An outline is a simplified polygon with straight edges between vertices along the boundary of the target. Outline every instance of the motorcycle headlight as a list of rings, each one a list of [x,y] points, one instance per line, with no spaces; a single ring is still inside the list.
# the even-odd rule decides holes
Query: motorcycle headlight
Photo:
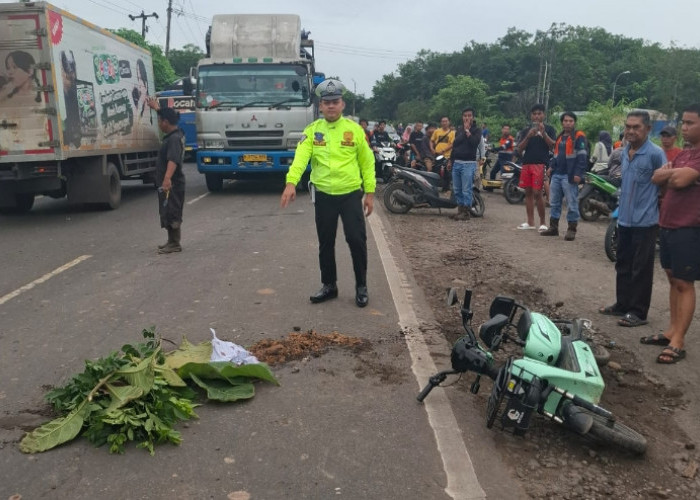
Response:
[[[502,165],[502,168],[504,172],[512,172],[513,170],[513,168],[511,166],[507,165]]]

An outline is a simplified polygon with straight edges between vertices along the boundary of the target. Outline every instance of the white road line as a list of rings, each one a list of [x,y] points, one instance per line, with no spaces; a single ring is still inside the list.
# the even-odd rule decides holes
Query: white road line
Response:
[[[486,495],[479,483],[450,403],[443,389],[435,387],[424,403],[442,460],[447,479],[446,494],[455,499],[485,499]],[[407,281],[399,271],[395,258],[391,255],[381,219],[376,215],[367,219],[375,239],[399,317],[399,323],[406,335],[406,340],[412,362],[412,369],[420,388],[426,386],[429,376],[438,372],[420,329],[418,321],[410,301],[405,292],[409,285]]]
[[[209,195],[210,193],[211,192],[207,192],[185,203],[188,205],[190,205],[196,202]]]
[[[3,304],[25,292],[30,290],[37,285],[45,282],[51,278],[92,257],[92,255],[83,255],[69,262],[31,282],[0,298],[0,305],[4,305]]]

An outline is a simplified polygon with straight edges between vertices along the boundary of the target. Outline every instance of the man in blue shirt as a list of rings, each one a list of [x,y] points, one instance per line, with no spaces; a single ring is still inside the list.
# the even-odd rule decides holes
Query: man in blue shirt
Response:
[[[616,263],[616,303],[598,310],[602,314],[622,316],[618,322],[620,326],[632,327],[648,324],[647,315],[650,304],[653,280],[653,272],[659,215],[658,200],[658,188],[651,180],[654,172],[666,163],[666,158],[662,149],[651,142],[648,137],[651,127],[650,115],[644,111],[633,111],[628,114],[625,125],[625,138],[628,143],[623,150],[621,167],[622,173],[622,182],[619,205],[617,259]]]

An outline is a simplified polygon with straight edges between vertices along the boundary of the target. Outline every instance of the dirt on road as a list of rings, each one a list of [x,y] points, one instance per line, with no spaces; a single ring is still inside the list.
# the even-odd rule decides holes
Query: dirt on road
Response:
[[[526,436],[518,437],[495,430],[488,431],[485,426],[486,402],[491,389],[491,382],[482,382],[481,392],[475,396],[468,392],[472,377],[463,377],[458,383],[460,396],[474,401],[474,411],[484,415],[484,432],[491,432],[494,445],[530,497],[575,499],[590,498],[700,498],[700,454],[696,448],[697,420],[693,416],[697,407],[697,366],[689,369],[700,348],[697,344],[688,344],[689,357],[673,367],[657,365],[652,361],[661,349],[638,345],[640,336],[662,331],[668,318],[668,286],[657,267],[650,323],[647,327],[625,328],[616,325],[615,318],[599,315],[597,309],[614,301],[614,266],[604,255],[603,236],[608,221],[604,219],[594,223],[580,222],[576,241],[538,236],[537,231],[517,230],[516,226],[525,220],[525,205],[508,205],[499,191],[484,194],[486,205],[485,217],[457,223],[447,217],[452,211],[414,210],[402,216],[384,212],[410,263],[417,284],[421,287],[442,330],[450,343],[463,334],[458,308],[446,305],[445,290],[452,286],[473,289],[472,307],[476,327],[486,319],[491,300],[498,295],[511,296],[534,311],[542,312],[553,318],[585,317],[593,320],[593,342],[608,348],[612,361],[601,369],[607,386],[600,405],[613,412],[620,421],[644,435],[649,443],[646,456],[639,457],[585,440],[542,418],[536,418]],[[376,204],[382,203],[380,187]]]

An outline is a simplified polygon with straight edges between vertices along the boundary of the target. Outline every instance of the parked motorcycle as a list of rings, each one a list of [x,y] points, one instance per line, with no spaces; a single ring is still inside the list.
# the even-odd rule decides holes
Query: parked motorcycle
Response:
[[[615,194],[618,188],[607,179],[607,177],[590,172],[586,172],[585,177],[585,183],[578,196],[579,210],[582,219],[589,221],[595,221],[602,215],[610,215],[617,205],[617,197]]]
[[[504,177],[503,174],[512,171],[512,166],[507,170],[504,169],[504,162],[512,160],[513,154],[505,150],[511,145],[507,143],[506,145],[499,147],[487,145],[486,158],[481,167],[481,180],[482,188],[486,191],[491,191],[503,188],[508,178],[513,176],[508,176]],[[501,167],[502,171],[500,176],[495,179],[490,179],[490,173],[493,167],[493,155],[495,154],[498,161],[498,156],[501,156]]]
[[[441,176],[435,172],[429,172],[393,165],[393,176],[391,181],[384,190],[383,200],[386,207],[391,213],[404,214],[414,208],[457,208],[457,203],[453,196],[449,198],[440,196],[440,186],[442,182]],[[485,205],[475,182],[472,192],[472,205],[470,209],[471,216],[482,217],[485,210]],[[434,169],[440,171],[447,160],[442,156],[437,156]]]
[[[577,433],[605,444],[612,444],[640,455],[645,453],[647,444],[643,436],[616,420],[612,413],[598,405],[605,386],[594,351],[584,338],[584,330],[590,328],[590,321],[581,319],[552,321],[545,315],[531,311],[511,298],[499,296],[493,300],[489,310],[490,319],[479,328],[479,336],[487,350],[479,344],[471,324],[473,313],[470,308],[472,290],[466,290],[461,308],[462,321],[466,334],[455,343],[451,353],[452,369],[440,372],[432,377],[417,397],[418,401],[423,401],[433,388],[440,385],[448,375],[474,372],[476,376],[470,391],[475,394],[479,392],[481,375],[485,375],[495,380],[488,400],[486,425],[489,429],[495,425],[516,435],[525,435],[534,412]],[[513,342],[523,348],[523,358],[509,357],[504,364],[497,366],[492,354],[505,342]],[[452,288],[448,295],[448,303],[458,303],[456,291]]]
[[[618,227],[617,225],[619,208],[617,206],[612,213],[610,218],[610,222],[606,230],[604,241],[604,247],[606,255],[611,262],[616,262],[616,255],[618,240]]]
[[[502,163],[502,169],[501,178],[503,181],[503,193],[507,202],[511,204],[517,204],[522,202],[525,197],[525,190],[519,187],[520,177],[522,169],[522,166],[514,162],[506,161]]]
[[[382,142],[377,146],[377,150],[375,153],[375,174],[377,178],[381,179],[386,183],[388,183],[392,175],[392,166],[397,163],[397,155],[394,143]]]

